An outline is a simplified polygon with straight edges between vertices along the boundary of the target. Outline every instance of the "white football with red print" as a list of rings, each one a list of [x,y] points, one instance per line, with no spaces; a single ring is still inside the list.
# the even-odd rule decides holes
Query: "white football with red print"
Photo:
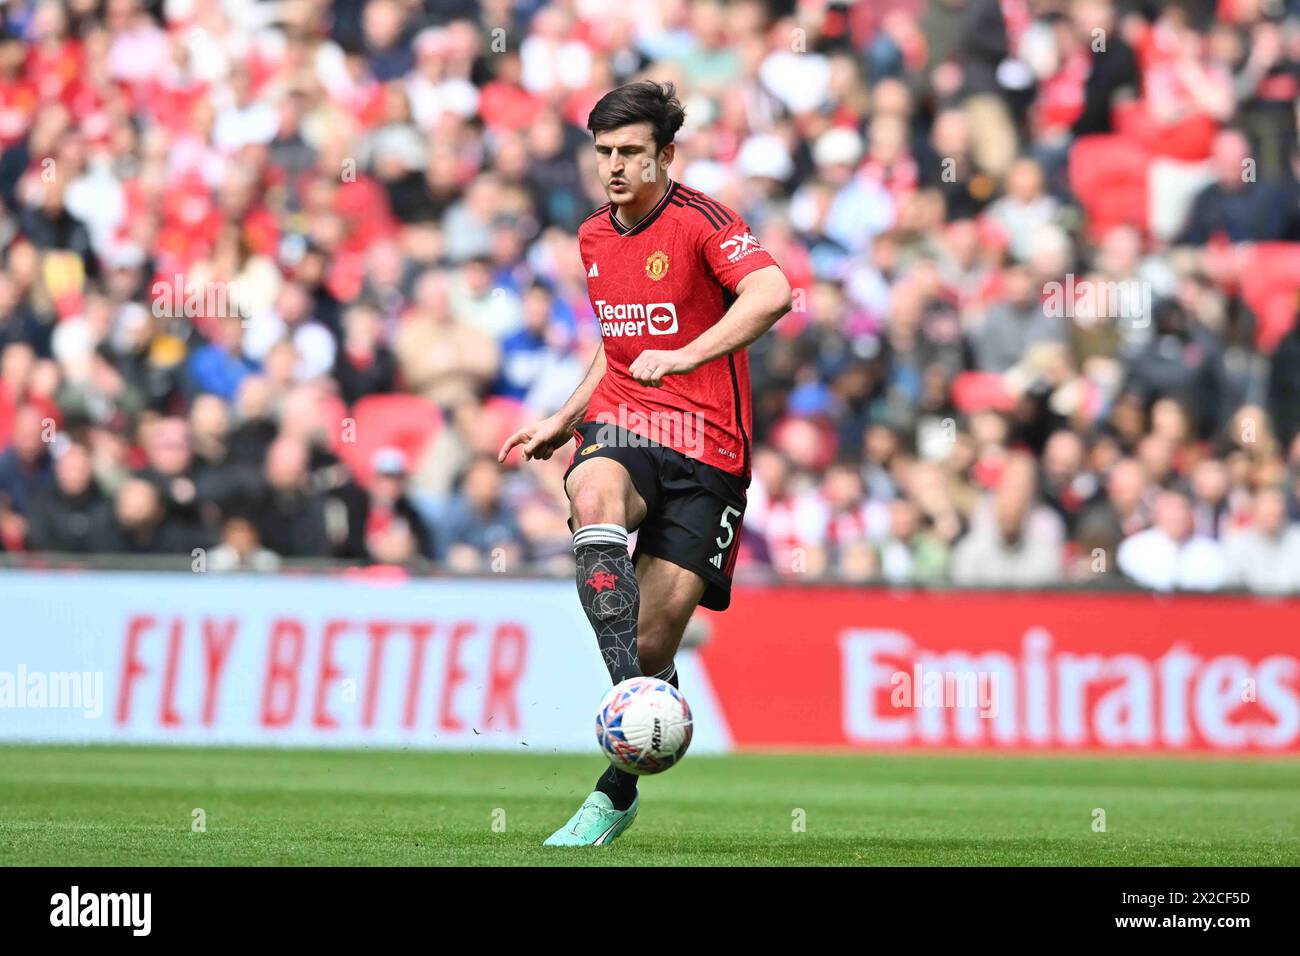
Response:
[[[596,732],[599,746],[612,765],[621,770],[638,775],[661,773],[679,761],[689,746],[693,731],[692,716],[688,703],[679,690],[663,679],[642,676],[628,679],[614,686],[601,700],[596,721]]]

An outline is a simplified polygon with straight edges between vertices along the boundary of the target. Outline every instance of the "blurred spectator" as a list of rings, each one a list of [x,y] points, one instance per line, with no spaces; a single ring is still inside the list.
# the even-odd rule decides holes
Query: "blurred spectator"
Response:
[[[437,272],[422,276],[416,287],[414,308],[403,319],[395,340],[394,349],[406,387],[448,407],[477,398],[498,371],[500,347],[488,334],[456,320],[451,310],[447,280]]]
[[[1039,343],[1065,341],[1065,327],[1060,317],[1051,316],[1042,307],[1039,291],[1034,287],[1032,275],[1027,267],[1011,267],[1004,274],[1006,298],[990,310],[973,337],[977,368],[987,371],[1005,372],[1017,363],[1031,347]]]
[[[344,315],[344,341],[337,354],[333,373],[345,401],[352,403],[367,395],[394,392],[396,377],[396,362],[392,352],[383,339],[379,315],[375,310],[365,305],[351,307]]]
[[[280,557],[273,552],[261,546],[257,526],[247,517],[235,515],[227,519],[222,526],[221,541],[207,556],[207,570],[214,572],[251,571],[255,572],[276,571],[280,565]]]
[[[100,490],[93,476],[90,453],[85,446],[76,442],[67,442],[57,456],[54,466],[55,483],[38,491],[30,503],[29,518],[30,532],[28,546],[29,550],[81,554],[111,551],[115,544],[112,521],[112,504]]]
[[[1076,433],[1066,430],[1059,430],[1051,434],[1043,450],[1041,466],[1042,499],[1059,515],[1070,535],[1076,530],[1079,516],[1087,503],[1092,500],[1097,490],[1096,478],[1084,469],[1085,445]]]
[[[193,549],[207,547],[212,543],[212,537],[205,532],[170,517],[156,485],[144,479],[131,478],[124,483],[117,493],[114,506],[115,526],[115,540],[111,551],[124,554],[189,555]]]
[[[1178,241],[1185,244],[1204,244],[1215,238],[1224,238],[1232,242],[1276,240],[1282,238],[1287,222],[1281,192],[1269,182],[1257,182],[1258,172],[1247,137],[1237,130],[1223,130],[1214,139],[1212,158],[1217,181],[1205,187],[1196,197]]]
[[[450,567],[459,571],[483,571],[516,567],[524,555],[524,542],[521,536],[516,516],[501,501],[502,474],[494,459],[484,457],[476,460],[465,474],[462,490],[452,500],[439,535],[440,554]]]
[[[1046,193],[1043,171],[1037,163],[1023,158],[1012,165],[1006,179],[1006,194],[989,207],[987,216],[1004,230],[1009,239],[1009,251],[1017,261],[1026,262],[1032,257],[1035,239],[1042,227],[1053,224],[1059,216],[1059,201]]]
[[[253,361],[267,361],[271,350],[287,341],[292,345],[296,358],[291,379],[297,383],[307,382],[329,373],[334,367],[337,349],[335,335],[315,314],[315,304],[304,285],[289,281],[282,286],[273,308],[264,314],[248,318],[246,330],[239,342]],[[233,396],[233,389],[226,389],[222,394],[227,399]]]
[[[265,470],[266,494],[257,524],[261,539],[266,548],[283,557],[320,556],[329,554],[329,540],[326,533],[325,500],[320,493],[311,489],[308,470],[310,461],[308,446],[299,438],[285,436],[276,439],[267,450]]]
[[[243,355],[243,331],[242,320],[237,316],[227,316],[218,319],[214,325],[215,331],[211,342],[197,349],[189,360],[188,370],[193,391],[213,393],[228,401],[233,399],[243,379],[257,368],[255,363]]]
[[[1090,61],[1083,92],[1084,102],[1071,130],[1077,136],[1109,132],[1113,129],[1112,114],[1116,105],[1135,98],[1140,89],[1141,78],[1138,60],[1122,31],[1116,28],[1116,11],[1110,0],[1080,0],[1071,5],[1070,12],[1080,39],[1089,53]],[[1099,48],[1095,41],[1099,37],[1105,37],[1104,48]]]
[[[856,468],[847,464],[837,464],[827,470],[822,488],[822,495],[827,509],[826,522],[827,557],[831,567],[837,569],[840,577],[847,580],[869,580],[881,576],[877,554],[873,541],[881,536],[886,519],[884,504],[866,500],[863,482]]]
[[[902,457],[902,442],[897,430],[883,424],[877,424],[870,427],[863,439],[863,460],[861,469],[866,492],[872,500],[888,500],[898,493],[896,479],[891,470]]]
[[[827,571],[826,537],[830,514],[825,502],[809,485],[807,475],[796,473],[786,455],[764,448],[754,453],[754,482],[750,489],[744,529],[760,541],[764,564],[776,574],[787,578],[810,574],[818,577]]]
[[[6,527],[0,530],[9,548],[18,547],[26,534],[27,522],[23,517],[32,498],[52,483],[53,467],[46,436],[53,426],[34,405],[25,405],[18,409],[14,417],[8,450],[0,454],[0,497],[10,514]]]
[[[1193,524],[1196,534],[1220,540],[1230,528],[1231,518],[1230,486],[1226,467],[1217,459],[1203,459],[1194,466],[1191,475],[1191,488]]]
[[[1153,313],[1153,339],[1130,361],[1128,387],[1148,403],[1161,396],[1171,397],[1191,411],[1197,435],[1208,436],[1220,419],[1223,383],[1220,347],[1212,335],[1187,314],[1181,304],[1169,299],[1156,304]]]
[[[888,512],[888,530],[878,544],[880,576],[886,581],[896,585],[941,583],[947,578],[948,548],[940,538],[924,528],[921,510],[912,502],[904,498],[890,502]]]
[[[468,327],[482,331],[499,341],[517,331],[521,324],[520,304],[516,295],[509,289],[493,285],[490,256],[478,255],[470,259],[463,267],[460,279],[450,284],[449,297],[452,313],[458,321]]]
[[[971,530],[958,544],[952,554],[951,578],[958,584],[1012,587],[1040,585],[1057,581],[1062,577],[1064,528],[1060,518],[1050,508],[1035,504],[1035,481],[1032,461],[1021,454],[1006,461],[997,489],[981,502],[972,518]]]
[[[386,447],[376,451],[373,457],[374,478],[369,489],[364,527],[366,549],[371,558],[381,563],[400,564],[418,557],[429,559],[433,557],[431,536],[422,518],[407,496],[406,483],[408,472],[406,457],[398,448]]]
[[[1228,567],[1222,546],[1212,539],[1195,533],[1190,504],[1183,492],[1167,490],[1158,493],[1154,508],[1154,526],[1126,538],[1117,551],[1118,566],[1125,575],[1143,586],[1157,590],[1214,590],[1224,585],[1228,576]]]
[[[215,513],[215,505],[219,497],[215,488],[199,489],[198,473],[190,443],[188,422],[179,418],[161,418],[141,424],[141,433],[146,465],[136,476],[155,484],[169,519],[197,534],[205,527],[213,526],[209,520]]]
[[[524,399],[534,387],[543,386],[548,378],[562,372],[556,367],[563,363],[568,350],[567,331],[556,319],[553,310],[552,295],[544,284],[535,283],[526,290],[522,302],[522,328],[503,338],[501,345],[502,356],[499,376],[493,392],[513,398]]]
[[[1112,554],[1124,539],[1144,529],[1149,525],[1151,500],[1149,479],[1141,464],[1130,458],[1124,458],[1113,465],[1106,479],[1104,496],[1088,506],[1079,523],[1089,528],[1096,544]]]
[[[1283,593],[1300,591],[1300,524],[1288,523],[1286,493],[1279,488],[1263,488],[1256,493],[1252,513],[1253,525],[1227,537],[1225,542],[1228,570],[1226,583],[1247,588],[1254,592]]]
[[[191,406],[188,422],[188,435],[191,466],[201,499],[223,505],[230,499],[253,491],[253,479],[247,466],[241,466],[232,460],[230,407],[216,395],[198,395]]]

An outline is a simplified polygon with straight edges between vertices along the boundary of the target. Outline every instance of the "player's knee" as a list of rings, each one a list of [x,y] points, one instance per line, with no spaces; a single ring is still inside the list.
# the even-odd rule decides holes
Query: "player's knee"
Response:
[[[575,529],[597,523],[616,524],[626,527],[625,489],[610,476],[604,475],[600,469],[588,467],[588,472],[579,480],[571,482],[568,490]]]
[[[625,526],[624,508],[621,494],[616,489],[608,488],[599,483],[592,482],[581,485],[571,493],[571,508],[575,526],[579,528],[590,524],[607,523]]]

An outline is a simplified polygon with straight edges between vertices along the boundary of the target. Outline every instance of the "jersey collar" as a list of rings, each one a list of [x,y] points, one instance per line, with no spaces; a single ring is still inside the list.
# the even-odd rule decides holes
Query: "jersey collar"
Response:
[[[635,235],[643,231],[657,219],[668,205],[670,198],[677,192],[678,184],[670,178],[668,187],[665,191],[664,195],[654,208],[633,226],[627,227],[620,223],[616,214],[616,207],[611,202],[609,212],[609,218],[612,226],[619,235],[626,236]]]

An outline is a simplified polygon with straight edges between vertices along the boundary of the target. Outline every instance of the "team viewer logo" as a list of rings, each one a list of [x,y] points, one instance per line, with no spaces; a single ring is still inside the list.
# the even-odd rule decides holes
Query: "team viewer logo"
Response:
[[[674,303],[629,304],[613,304],[597,299],[594,304],[602,335],[607,338],[620,337],[638,337],[646,334],[659,335],[672,334],[678,332],[678,320]]]
[[[678,322],[674,303],[660,303],[649,305],[647,312],[649,331],[651,335],[663,335],[676,333],[678,329]]]
[[[669,264],[668,256],[662,250],[658,250],[649,256],[646,262],[645,269],[646,275],[651,279],[655,281],[661,280],[668,270]]]

